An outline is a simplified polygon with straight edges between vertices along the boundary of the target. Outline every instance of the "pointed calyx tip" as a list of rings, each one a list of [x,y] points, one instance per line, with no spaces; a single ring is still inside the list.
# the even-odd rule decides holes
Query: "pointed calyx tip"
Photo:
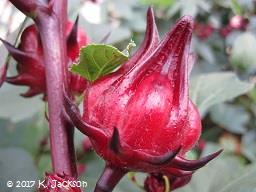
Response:
[[[186,15],[182,16],[180,20],[186,20],[188,22],[193,22],[193,17],[189,15]]]
[[[67,40],[68,44],[77,43],[78,31],[78,26],[79,18],[79,14],[76,18],[75,22],[72,27],[71,31],[67,38]]]
[[[119,136],[120,138],[118,130],[115,126],[114,128],[111,140],[110,141],[109,146],[112,151],[117,154],[118,153],[120,152],[120,143]]]
[[[185,25],[184,28],[186,27],[187,29],[191,30],[191,34],[194,27],[194,21],[192,16],[186,15],[182,17],[181,18],[177,23],[178,26],[180,24]]]
[[[152,6],[150,6],[147,10],[147,16],[151,15],[152,17],[154,15],[154,11]]]
[[[180,158],[175,159],[175,161],[174,163],[177,168],[187,171],[193,171],[198,169],[204,166],[219,155],[224,150],[222,149],[218,151],[206,156],[201,158],[197,160],[188,160],[178,157]]]
[[[33,56],[27,53],[20,50],[12,45],[8,42],[0,38],[0,39],[6,48],[9,52],[12,57],[17,61],[19,61],[33,59]]]
[[[152,7],[149,7],[147,11],[147,27],[150,31],[151,29],[153,33],[154,32],[156,31],[158,35],[158,32],[155,25],[155,20],[154,11]]]

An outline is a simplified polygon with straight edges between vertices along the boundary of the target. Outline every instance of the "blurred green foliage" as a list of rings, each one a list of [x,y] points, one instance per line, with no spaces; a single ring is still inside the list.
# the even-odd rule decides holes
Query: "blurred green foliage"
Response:
[[[71,20],[80,12],[80,25],[88,34],[92,42],[97,43],[111,31],[111,35],[106,42],[124,50],[131,37],[139,47],[146,25],[145,15],[148,5],[155,5],[156,21],[162,37],[176,20],[183,15],[188,14],[193,16],[196,23],[203,26],[200,32],[195,30],[193,37],[192,51],[198,56],[197,61],[192,72],[190,93],[191,97],[200,110],[202,116],[203,128],[202,138],[206,144],[201,155],[202,156],[223,147],[225,152],[218,158],[194,174],[192,181],[185,187],[176,192],[251,192],[256,191],[256,91],[255,87],[256,75],[256,2],[252,0],[107,0],[94,5],[99,7],[99,22],[93,23],[84,16],[83,8],[84,0],[69,0],[69,13]],[[19,88],[5,84],[0,90],[0,191],[15,191],[15,189],[7,189],[5,182],[9,179],[26,179],[24,180],[43,178],[44,171],[51,171],[51,165],[49,149],[47,122],[44,117],[45,106],[41,98],[25,99],[19,97],[19,93],[23,92],[23,88]],[[75,136],[75,141],[80,164],[86,164],[86,169],[79,178],[88,182],[88,191],[92,191],[104,165],[102,160],[91,151],[83,155],[82,144],[84,136],[76,131]],[[125,176],[114,192],[141,191],[134,183]],[[245,29],[236,29],[228,31],[230,22],[235,15],[239,15],[248,21]],[[206,39],[205,32],[208,24],[214,29]],[[6,57],[6,51],[1,45],[1,63]],[[13,43],[17,33],[9,34],[8,39]],[[145,174],[135,174],[140,178],[145,178]],[[198,156],[197,151],[192,151],[192,156]],[[15,74],[15,69],[9,73]]]

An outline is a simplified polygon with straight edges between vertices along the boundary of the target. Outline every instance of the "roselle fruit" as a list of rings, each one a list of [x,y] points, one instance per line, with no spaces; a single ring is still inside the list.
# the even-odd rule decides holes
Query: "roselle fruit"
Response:
[[[34,24],[27,27],[23,32],[21,36],[21,40],[18,48],[16,48],[4,41],[3,42],[9,52],[17,62],[17,70],[18,74],[15,76],[6,78],[6,81],[14,85],[21,85],[30,87],[26,93],[20,94],[24,97],[31,97],[40,94],[45,94],[46,90],[45,67],[43,59],[43,51],[39,33],[37,29],[35,24]],[[68,61],[70,65],[79,55],[79,51],[82,46],[88,44],[88,38],[84,31],[78,28],[77,24],[78,20],[74,23],[68,21],[66,30],[67,40],[67,51]],[[79,94],[83,92],[86,86],[86,82],[83,78],[78,75],[70,74],[70,77],[68,79],[71,90],[73,94]]]
[[[219,33],[221,37],[226,38],[228,35],[229,37],[229,35],[233,30],[233,28],[228,25],[227,26],[223,26],[223,27],[219,29]]]
[[[164,192],[165,190],[165,183],[163,177],[163,175],[161,174],[151,174],[148,176],[147,177],[144,182],[144,188],[146,192]]]
[[[122,175],[131,170],[155,173],[161,173],[181,177],[192,174],[195,170],[200,168],[218,155],[221,151],[217,152],[198,160],[186,160],[184,156],[195,144],[199,139],[201,132],[201,122],[199,113],[196,107],[189,98],[188,87],[188,77],[194,61],[194,57],[189,52],[190,45],[193,28],[193,19],[189,16],[185,16],[180,19],[171,30],[167,33],[162,41],[159,41],[158,32],[155,23],[152,9],[149,9],[147,16],[147,27],[144,40],[141,46],[134,56],[117,71],[98,80],[87,88],[84,100],[84,112],[82,118],[77,108],[66,95],[66,110],[74,124],[91,139],[92,144],[97,153],[107,162],[106,167],[98,183],[95,191],[112,191],[114,184]],[[108,182],[111,178],[115,178],[114,181]]]
[[[239,15],[238,15],[231,17],[228,24],[227,25],[222,27],[219,32],[222,37],[225,38],[233,31],[235,30],[246,31],[248,27],[249,21],[248,19],[243,17]]]
[[[190,182],[192,178],[192,174],[187,174],[189,175],[186,175],[179,177],[171,175],[167,176],[171,185],[171,191],[175,190],[176,189],[180,188],[184,186]]]
[[[241,30],[244,31],[246,30],[249,23],[249,20],[248,19],[243,17],[239,15],[236,15],[232,17],[229,22],[229,26],[233,29]]]
[[[199,39],[204,40],[208,39],[213,33],[215,29],[214,28],[212,24],[210,23],[204,24],[196,22],[194,26],[194,31],[196,35],[197,35]]]
[[[144,182],[144,188],[146,192],[164,192],[168,189],[165,188],[167,187],[165,183],[164,176],[165,175],[151,173],[151,174],[147,176]],[[178,177],[171,175],[168,176],[167,174],[166,178],[168,179],[170,190],[172,191],[178,188],[182,187],[188,183],[191,179],[192,177],[192,173],[191,175],[181,176],[183,177]]]

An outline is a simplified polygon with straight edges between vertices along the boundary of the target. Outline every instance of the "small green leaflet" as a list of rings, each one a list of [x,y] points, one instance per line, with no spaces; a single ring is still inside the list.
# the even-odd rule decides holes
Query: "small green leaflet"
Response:
[[[231,0],[231,5],[232,11],[235,13],[233,14],[240,15],[242,14],[241,8],[237,0]]]
[[[157,6],[168,7],[169,7],[174,4],[176,0],[141,0],[142,3],[150,5],[152,4]]]
[[[135,45],[133,41],[131,41],[127,47],[123,52],[120,51],[116,48],[110,45],[100,44],[93,44],[87,45],[87,46],[80,49],[79,63],[71,65],[71,71],[82,76],[83,77],[92,82],[105,75],[110,73],[122,64],[127,61],[129,56],[130,50]]]

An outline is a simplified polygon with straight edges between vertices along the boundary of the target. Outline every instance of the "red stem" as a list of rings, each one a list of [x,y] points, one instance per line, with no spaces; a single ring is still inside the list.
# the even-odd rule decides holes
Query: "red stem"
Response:
[[[64,103],[63,96],[63,87],[68,88],[67,66],[66,39],[65,32],[67,21],[67,0],[52,0],[48,1],[32,0],[10,0],[10,2],[23,12],[34,19],[39,31],[42,43],[44,54],[45,71],[46,75],[47,95],[49,114],[50,140],[51,146],[51,153],[53,169],[55,173],[68,175],[77,178],[76,163],[73,140],[74,127],[68,122],[63,114]]]
[[[105,168],[101,176],[96,185],[94,192],[112,192],[114,188],[122,178],[127,172],[127,170],[119,168],[109,164],[106,164]]]
[[[27,1],[21,0],[9,0],[11,3],[25,14],[31,15],[32,17],[33,12],[36,8],[38,4],[37,1],[33,0],[25,0]]]
[[[47,96],[49,112],[50,137],[52,164],[55,173],[62,174],[64,173],[70,176],[77,177],[75,153],[74,150],[73,137],[74,129],[71,124],[68,123],[62,114],[63,112],[63,87],[67,85],[65,78],[67,73],[67,62],[65,50],[66,42],[65,33],[67,5],[67,0],[57,0],[53,2],[53,13],[45,12],[44,10],[38,11],[38,15],[35,19],[39,30],[44,52],[44,57],[46,74]]]
[[[62,58],[65,58],[65,62],[62,63],[64,71],[63,70],[64,82],[65,86],[69,91],[68,86],[69,85],[68,82],[69,74],[67,70],[68,65],[67,54],[67,50],[66,35],[65,35],[67,24],[67,17],[68,19],[67,10],[67,0],[55,0],[53,5],[53,9],[57,16],[60,24],[60,29],[61,33],[59,33],[61,40],[62,38],[61,45],[62,49],[61,50]]]

